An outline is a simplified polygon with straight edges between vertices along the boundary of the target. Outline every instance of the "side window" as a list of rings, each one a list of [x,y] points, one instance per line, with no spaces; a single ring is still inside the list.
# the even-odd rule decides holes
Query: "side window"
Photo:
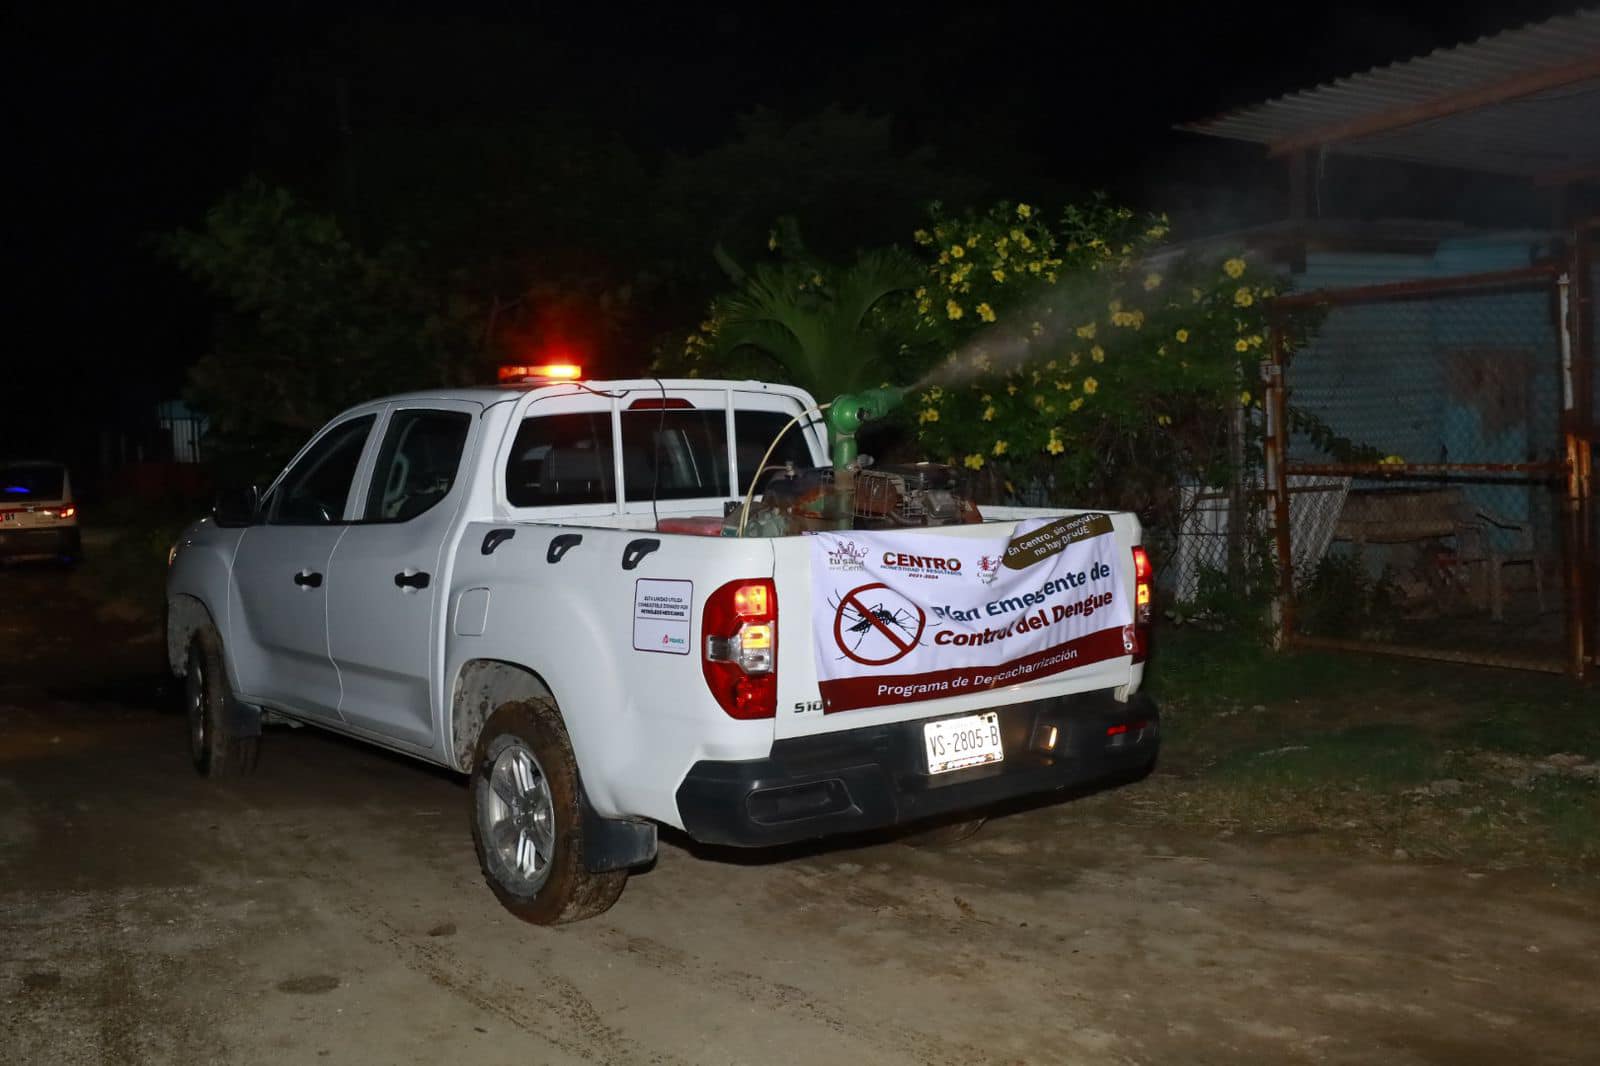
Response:
[[[525,418],[516,435],[505,472],[506,495],[511,506],[524,507],[608,503],[616,502],[611,421],[608,410]]]
[[[736,453],[738,462],[738,488],[741,493],[748,491],[757,473],[757,466],[777,435],[791,419],[792,415],[777,411],[735,410]],[[768,461],[769,469],[762,474],[757,492],[778,473],[770,467],[782,467],[785,462],[792,462],[800,469],[810,468],[814,463],[805,433],[805,426],[803,422],[788,429]]]
[[[466,412],[407,409],[396,411],[390,418],[374,469],[363,517],[366,521],[403,522],[424,513],[448,495],[455,481],[473,418]]]
[[[367,415],[344,422],[326,434],[289,469],[272,497],[268,521],[273,524],[294,525],[324,525],[341,521],[364,446],[375,421],[376,415]]]
[[[654,410],[626,411],[620,416],[626,499],[631,502],[655,499],[668,500],[728,495],[726,423],[723,409],[709,410]]]

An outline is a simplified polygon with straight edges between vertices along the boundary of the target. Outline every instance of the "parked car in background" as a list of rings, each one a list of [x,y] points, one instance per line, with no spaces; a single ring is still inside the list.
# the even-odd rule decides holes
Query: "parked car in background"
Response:
[[[77,508],[72,492],[70,475],[65,465],[44,461],[8,461],[0,464],[0,560],[24,558],[53,559],[71,565],[81,558],[81,542]]]

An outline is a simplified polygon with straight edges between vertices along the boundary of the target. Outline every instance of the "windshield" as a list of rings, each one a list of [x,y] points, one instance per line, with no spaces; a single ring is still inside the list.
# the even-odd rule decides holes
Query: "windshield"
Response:
[[[62,467],[51,464],[14,464],[0,467],[0,504],[39,501],[60,501],[63,497],[65,471]]]

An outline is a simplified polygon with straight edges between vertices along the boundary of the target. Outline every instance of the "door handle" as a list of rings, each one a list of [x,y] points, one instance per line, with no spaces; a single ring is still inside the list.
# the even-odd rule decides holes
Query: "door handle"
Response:
[[[307,570],[301,570],[294,575],[293,580],[295,584],[302,587],[317,588],[321,586],[323,581],[323,575],[319,572]]]
[[[428,588],[430,581],[430,574],[419,571],[408,573],[403,571],[394,575],[394,582],[396,586],[402,589],[418,590]]]
[[[659,549],[661,544],[660,540],[655,538],[641,538],[629,542],[625,547],[622,557],[621,563],[623,570],[631,570],[637,567],[640,561],[649,554]]]
[[[567,552],[582,542],[583,538],[582,534],[566,533],[558,535],[551,540],[547,549],[547,564],[558,564]]]
[[[489,531],[485,534],[481,546],[481,554],[486,556],[492,554],[505,541],[512,539],[515,535],[515,529],[497,528]]]

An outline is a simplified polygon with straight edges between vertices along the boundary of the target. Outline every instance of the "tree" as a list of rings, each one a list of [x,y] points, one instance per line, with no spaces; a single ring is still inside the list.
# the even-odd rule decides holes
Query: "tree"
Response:
[[[857,249],[891,244],[917,223],[927,202],[940,197],[964,202],[982,194],[987,183],[937,162],[930,148],[898,145],[890,118],[829,108],[793,122],[761,107],[740,117],[734,138],[699,155],[668,161],[657,192],[663,223],[678,246],[704,251],[720,245],[746,261],[761,253],[773,219],[789,215],[802,221],[813,249],[824,258],[842,260]],[[713,286],[718,279],[707,273],[700,280]]]
[[[181,230],[162,239],[161,248],[186,273],[208,286],[224,303],[215,348],[196,363],[190,373],[190,399],[211,417],[210,452],[239,475],[258,476],[270,472],[312,432],[343,408],[384,393],[482,378],[476,353],[481,325],[480,307],[427,272],[411,250],[395,242],[371,253],[354,246],[333,217],[308,210],[287,191],[252,180],[213,207],[200,230]]]
[[[803,387],[820,399],[885,382],[910,353],[905,332],[915,326],[909,296],[923,275],[916,259],[894,246],[862,253],[846,266],[836,266],[807,254],[800,242],[797,225],[786,219],[769,241],[783,255],[778,261],[760,264],[747,273],[724,249],[716,253],[737,289],[713,301],[709,317],[687,341],[682,356],[664,364],[692,374],[710,372],[780,379]]]

